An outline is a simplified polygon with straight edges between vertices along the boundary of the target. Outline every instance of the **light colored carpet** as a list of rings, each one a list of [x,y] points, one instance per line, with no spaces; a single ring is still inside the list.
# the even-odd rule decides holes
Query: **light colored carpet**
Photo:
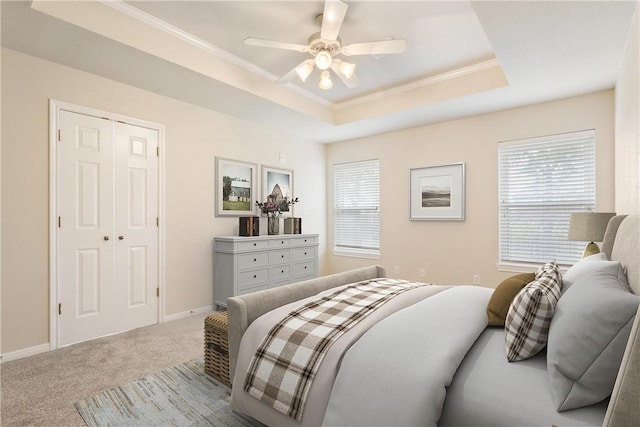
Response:
[[[249,427],[262,425],[232,412],[229,405],[230,391],[228,387],[210,379],[204,372],[203,358],[199,358],[114,388],[79,402],[75,405],[89,427],[128,426],[182,426]]]
[[[80,427],[86,425],[74,407],[74,403],[104,391],[202,356],[204,347],[204,319],[207,314],[197,314],[184,319],[150,326],[107,337],[78,344],[30,357],[0,364],[1,400],[0,422],[1,426],[49,426]]]

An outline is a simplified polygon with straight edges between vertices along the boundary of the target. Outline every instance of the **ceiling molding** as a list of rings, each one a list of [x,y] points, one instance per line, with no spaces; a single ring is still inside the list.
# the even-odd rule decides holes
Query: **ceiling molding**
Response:
[[[218,57],[223,60],[238,66],[261,77],[273,82],[278,82],[280,77],[258,66],[212,44],[161,19],[147,13],[129,4],[122,0],[97,0],[102,4],[130,17],[190,44],[209,53]],[[329,107],[335,107],[334,103],[318,96],[315,94],[297,85],[291,84],[284,84],[283,86],[324,106]]]
[[[277,81],[279,77],[266,70],[236,56],[177,27],[165,21],[155,17],[121,0],[97,0],[102,4],[118,11],[128,16],[171,35],[220,58],[271,81]]]
[[[384,98],[397,95],[429,86],[470,74],[496,67],[501,66],[495,57],[475,64],[451,70],[431,76],[402,85],[345,101],[336,103],[334,108],[341,110],[372,102],[381,100]]]

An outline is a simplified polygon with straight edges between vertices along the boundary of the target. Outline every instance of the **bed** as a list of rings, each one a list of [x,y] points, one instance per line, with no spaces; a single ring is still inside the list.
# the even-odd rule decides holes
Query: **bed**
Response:
[[[558,295],[541,352],[509,362],[505,354],[506,327],[487,326],[487,308],[494,290],[470,286],[424,286],[410,282],[386,278],[384,267],[372,266],[260,292],[228,298],[230,375],[233,380],[231,407],[269,426],[317,426],[424,425],[457,426],[500,425],[617,426],[640,425],[640,338],[638,308],[640,289],[640,215],[612,217],[607,230],[601,256],[575,264],[561,279],[562,293]],[[304,316],[317,319],[327,314],[318,307],[348,298],[361,298],[372,287],[382,287],[388,296],[366,302],[377,307],[358,317],[358,322],[342,323],[330,316],[336,327],[321,338],[323,354],[307,358],[317,360],[312,370],[306,365],[297,366],[295,354],[284,368],[279,354],[299,336],[293,331],[284,345],[280,334]],[[536,278],[554,274],[552,262],[538,270]]]

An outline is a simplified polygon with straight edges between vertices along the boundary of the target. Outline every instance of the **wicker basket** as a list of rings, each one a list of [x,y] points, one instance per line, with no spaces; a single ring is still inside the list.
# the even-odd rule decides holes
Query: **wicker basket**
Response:
[[[214,313],[205,318],[205,343],[204,372],[231,388],[231,383],[229,375],[228,331],[228,321],[227,312]]]

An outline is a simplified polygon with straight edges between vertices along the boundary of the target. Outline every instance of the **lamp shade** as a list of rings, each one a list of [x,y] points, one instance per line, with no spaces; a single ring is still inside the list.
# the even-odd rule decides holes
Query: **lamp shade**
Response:
[[[569,230],[568,235],[568,240],[575,241],[600,242],[603,240],[607,225],[611,217],[615,216],[615,213],[607,213],[583,212],[581,213],[571,213]]]

